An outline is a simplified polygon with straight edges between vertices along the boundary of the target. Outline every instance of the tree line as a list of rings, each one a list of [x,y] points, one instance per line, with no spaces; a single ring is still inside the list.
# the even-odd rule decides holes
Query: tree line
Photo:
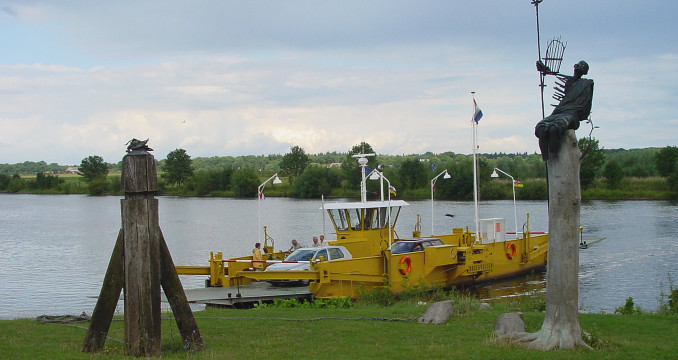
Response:
[[[168,154],[165,159],[158,161],[160,193],[180,195],[254,197],[261,182],[276,172],[285,180],[283,185],[266,185],[267,195],[307,198],[326,196],[354,196],[358,195],[361,176],[357,161],[352,156],[359,153],[376,153],[370,144],[364,142],[354,146],[346,153],[307,154],[300,146],[292,146],[285,155],[192,158],[184,149],[176,149]],[[579,144],[582,154],[580,182],[585,195],[588,188],[616,192],[632,179],[661,178],[659,187],[674,195],[678,190],[678,148],[672,146],[631,150],[617,149],[600,149],[598,140],[591,138],[581,138]],[[432,179],[446,169],[452,178],[437,181],[434,190],[436,198],[456,200],[471,200],[473,191],[473,169],[472,156],[450,152],[436,154],[429,152],[422,154],[400,155],[377,154],[368,158],[368,169],[380,168],[395,190],[398,197],[425,198],[430,196]],[[513,189],[508,178],[491,180],[490,175],[496,167],[520,181],[517,197],[521,199],[546,199],[545,165],[538,154],[512,154],[496,153],[479,155],[479,179],[481,195],[484,199],[510,198]],[[63,179],[48,173],[55,170],[55,164],[25,162],[14,166],[0,163],[0,191],[11,192],[66,188]],[[99,156],[93,155],[82,160],[79,168],[89,194],[119,193],[119,177],[108,173],[119,171],[120,163],[108,164]],[[18,169],[35,171],[36,179],[26,180],[19,175]],[[368,182],[368,192],[373,196],[379,196],[378,182]]]

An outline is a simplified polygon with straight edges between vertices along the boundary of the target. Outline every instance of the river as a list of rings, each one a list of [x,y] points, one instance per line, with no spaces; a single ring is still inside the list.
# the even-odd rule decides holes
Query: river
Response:
[[[82,195],[50,195],[0,194],[0,319],[27,318],[43,315],[92,313],[120,226],[120,197],[93,197]],[[581,309],[593,312],[612,312],[630,297],[643,309],[655,311],[662,295],[668,293],[671,279],[678,278],[678,205],[667,201],[587,201],[582,204],[581,220],[586,236],[607,238],[580,252],[579,300]],[[287,248],[293,237],[303,244],[310,245],[312,236],[321,234],[325,225],[329,240],[333,238],[330,224],[324,225],[320,201],[282,198],[267,198],[263,200],[210,198],[159,197],[160,225],[176,265],[207,265],[210,251],[222,251],[225,257],[249,254],[254,244],[259,221],[268,228],[277,249]],[[434,233],[447,233],[454,227],[474,226],[474,211],[472,202],[434,201]],[[544,291],[545,282],[543,273],[481,286],[476,292],[481,298],[508,296],[531,291]],[[431,201],[416,200],[401,212],[396,230],[400,237],[410,237],[418,214],[422,216],[422,234],[431,234]],[[525,214],[529,212],[531,230],[547,231],[546,201],[517,201],[518,227],[525,223]],[[481,203],[479,213],[481,218],[505,217],[508,230],[514,231],[514,205],[512,201],[490,201]],[[203,287],[205,276],[181,276],[185,288]]]

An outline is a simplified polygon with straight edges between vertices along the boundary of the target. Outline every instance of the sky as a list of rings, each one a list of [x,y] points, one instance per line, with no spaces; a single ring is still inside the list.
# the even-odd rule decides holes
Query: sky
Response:
[[[540,55],[537,48],[536,11],[530,0],[343,1],[232,1],[142,1],[0,0],[0,164],[30,161],[75,165],[95,154],[115,164],[125,155],[126,144],[131,138],[146,139],[159,160],[175,149],[184,149],[192,157],[286,154],[292,146],[300,146],[308,153],[345,152],[365,140],[380,154],[399,155],[448,152],[472,154],[473,96],[484,115],[478,125],[479,153],[534,153],[539,151],[533,128],[542,117],[538,72],[534,66],[551,38],[559,38],[567,44],[560,72],[571,76],[573,64],[583,59],[591,65],[587,77],[595,81],[591,124],[582,123],[577,137],[592,135],[606,149],[678,146],[678,21],[678,0],[545,0],[539,5]],[[545,93],[547,116],[551,110],[554,77],[547,77]]]

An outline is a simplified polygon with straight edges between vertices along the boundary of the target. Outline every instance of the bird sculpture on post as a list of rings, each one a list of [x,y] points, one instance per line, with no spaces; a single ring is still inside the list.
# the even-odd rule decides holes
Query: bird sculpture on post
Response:
[[[152,151],[154,150],[147,146],[147,144],[149,140],[148,137],[145,141],[138,140],[135,138],[132,139],[125,144],[128,145],[127,150],[128,154],[136,152],[139,153]]]

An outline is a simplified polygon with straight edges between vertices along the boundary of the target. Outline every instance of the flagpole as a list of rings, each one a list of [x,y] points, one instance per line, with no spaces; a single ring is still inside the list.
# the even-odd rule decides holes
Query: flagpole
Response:
[[[474,96],[475,92],[473,90],[471,93],[473,100],[473,113],[472,117],[473,131],[473,165],[474,197],[475,225],[476,241],[480,241],[479,234],[479,218],[478,214],[479,202],[478,192],[477,159],[477,126],[476,115],[477,105]]]

